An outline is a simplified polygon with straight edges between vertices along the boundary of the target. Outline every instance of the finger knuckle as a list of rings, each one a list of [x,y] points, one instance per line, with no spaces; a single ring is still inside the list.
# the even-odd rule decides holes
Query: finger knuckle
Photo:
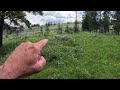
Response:
[[[37,50],[36,46],[33,44],[29,47],[33,50]]]

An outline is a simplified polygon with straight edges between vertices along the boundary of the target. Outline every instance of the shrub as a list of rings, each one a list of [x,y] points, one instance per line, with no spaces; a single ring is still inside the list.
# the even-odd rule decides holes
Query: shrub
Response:
[[[63,40],[64,41],[71,40],[71,37],[69,36],[61,36],[57,35],[53,38],[56,40]]]

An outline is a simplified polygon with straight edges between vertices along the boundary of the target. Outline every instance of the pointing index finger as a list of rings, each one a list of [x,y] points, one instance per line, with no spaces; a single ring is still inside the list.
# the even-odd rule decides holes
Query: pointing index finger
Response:
[[[48,39],[44,39],[36,43],[35,42],[35,46],[39,49],[40,53],[42,50],[48,42]]]

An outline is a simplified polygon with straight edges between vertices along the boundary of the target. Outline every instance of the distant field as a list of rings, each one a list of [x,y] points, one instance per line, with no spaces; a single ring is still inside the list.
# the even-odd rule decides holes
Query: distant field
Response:
[[[54,32],[51,32],[47,37],[49,41],[47,45],[44,49],[42,53],[42,55],[46,58],[47,62],[45,67],[43,71],[41,72],[26,78],[39,79],[116,79],[120,78],[120,47],[119,49],[120,43],[120,36],[108,35],[106,35],[95,33],[81,32],[77,34],[68,34],[62,33],[64,34],[58,34]],[[24,35],[28,35],[29,36],[25,38],[9,39],[5,39],[3,48],[0,52],[0,63],[2,64],[14,49],[16,47],[22,42],[27,41],[36,42],[42,39],[47,38],[42,34],[38,33],[40,29],[41,28],[35,28],[32,30],[28,30],[23,33]],[[49,28],[52,30],[56,29],[55,28],[54,26]],[[13,36],[11,35],[10,37],[13,37],[14,35]]]

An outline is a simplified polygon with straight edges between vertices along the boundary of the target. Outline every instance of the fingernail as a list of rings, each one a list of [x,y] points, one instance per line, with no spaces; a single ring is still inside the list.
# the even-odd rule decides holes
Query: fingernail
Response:
[[[44,58],[42,55],[41,58]]]
[[[43,39],[46,41],[48,41],[48,39]]]

